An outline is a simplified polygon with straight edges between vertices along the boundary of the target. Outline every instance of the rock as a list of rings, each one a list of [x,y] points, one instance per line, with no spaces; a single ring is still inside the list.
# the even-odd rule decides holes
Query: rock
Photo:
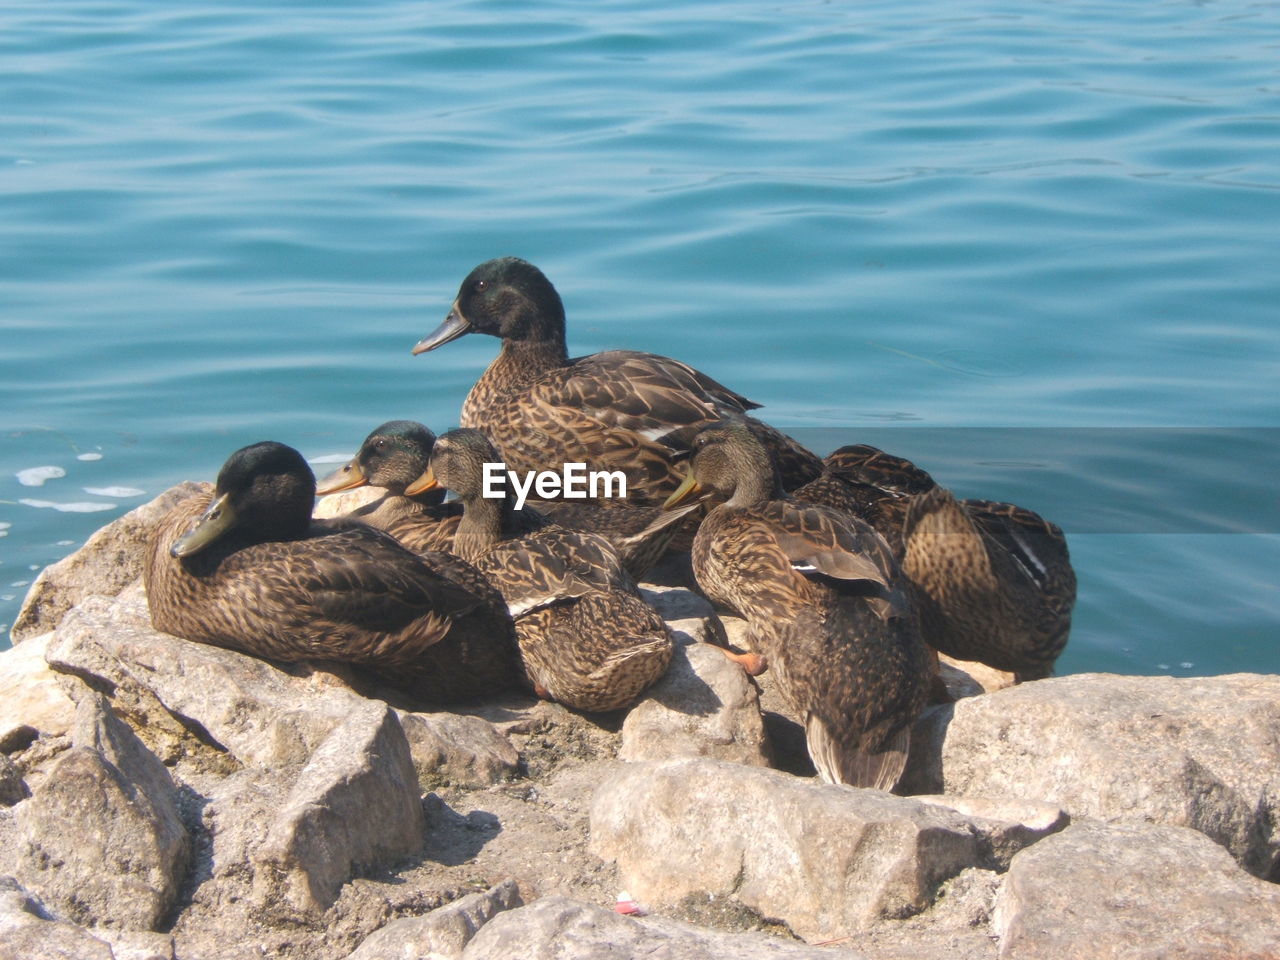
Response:
[[[89,595],[113,596],[141,577],[147,541],[154,523],[179,502],[208,488],[207,484],[187,482],[169,489],[151,501],[133,510],[95,532],[79,550],[42,570],[29,590],[10,632],[14,644],[55,628],[66,612]]]
[[[8,753],[27,747],[38,734],[61,735],[71,728],[76,706],[56,682],[56,675],[44,659],[52,634],[44,633],[0,653],[0,752]]]
[[[313,512],[313,517],[323,519],[345,516],[368,505],[372,505],[381,500],[387,495],[385,489],[369,486],[364,486],[328,495],[318,499]]]
[[[166,769],[112,712],[104,697],[91,693],[78,706],[72,748],[59,757],[35,792],[16,812],[21,836],[20,879],[60,912],[76,923],[139,930],[154,930],[172,906],[190,859],[190,844],[178,813],[177,791]]]
[[[763,934],[719,932],[660,917],[626,917],[606,908],[558,896],[548,896],[522,908],[502,913],[481,928],[462,953],[462,960],[627,960],[638,956],[651,960],[829,960],[836,955],[828,948],[812,947]],[[841,960],[860,960],[860,954],[842,949],[838,955]]]
[[[28,794],[20,769],[6,756],[0,754],[0,806],[10,806],[24,799]]]
[[[641,587],[642,596],[667,621],[714,618],[714,609],[708,600],[689,589],[679,586],[660,585],[646,582]]]
[[[768,743],[759,704],[759,692],[740,666],[728,660],[721,651],[708,643],[694,642],[686,631],[673,629],[676,645],[668,671],[628,713],[622,725],[619,758],[634,763],[680,757],[704,756],[759,766],[768,766]]]
[[[960,685],[973,690],[961,695],[970,696],[992,692],[1012,686],[1017,683],[1016,675],[976,661],[963,661],[938,653],[940,670],[950,692],[951,686],[948,676],[955,676]]]
[[[109,944],[76,925],[52,919],[40,903],[25,890],[11,877],[2,876],[0,880],[0,960],[119,960]]]
[[[733,897],[762,915],[785,922],[795,934],[811,942],[841,938],[886,918],[908,916],[925,909],[939,884],[983,859],[977,828],[956,813],[882,792],[821,784],[776,771],[698,758],[626,766],[600,785],[593,799],[590,822],[592,851],[618,864],[622,885],[641,901],[656,905],[673,904],[691,894]]]
[[[1002,872],[1007,869],[1012,856],[1027,846],[1063,829],[1070,823],[1070,817],[1060,808],[1048,803],[1012,798],[972,797],[960,797],[940,795],[919,795],[911,797],[916,801],[952,810],[964,816],[980,830],[984,839],[985,852],[984,863]]]
[[[255,899],[267,915],[300,922],[313,921],[335,901],[342,886],[354,876],[380,870],[422,849],[425,823],[417,780],[405,735],[394,712],[381,702],[367,701],[355,707],[347,718],[319,746],[300,773],[261,847],[252,856]]]
[[[523,904],[517,883],[507,881],[484,892],[471,894],[420,917],[410,917],[394,920],[365,939],[357,949],[349,955],[348,960],[452,960],[460,955],[479,929],[500,912],[517,908]]]
[[[901,788],[902,792],[1027,797],[1059,805],[1074,818],[1137,819],[1198,829],[1227,848],[1247,870],[1263,878],[1280,879],[1280,675],[1242,675],[1201,678],[1141,677],[1082,674],[1029,683],[925,711],[913,732],[912,755]]]
[[[77,675],[93,685],[140,704],[150,697],[187,727],[230,752],[243,763],[269,767],[302,765],[316,746],[364,699],[332,675],[298,663],[285,668],[233,651],[191,642],[152,630],[144,600],[136,595],[113,601],[92,597],[66,616],[45,656],[56,670]],[[163,716],[146,716],[147,726],[163,722]]]
[[[1075,960],[1236,960],[1280,957],[1280,888],[1246,875],[1223,849],[1193,830],[1170,825],[1078,823],[1016,855],[996,901],[992,926],[1001,939],[1000,956],[1020,960],[1071,958]]]
[[[125,931],[103,930],[97,933],[103,939],[109,943],[115,960],[175,960],[175,945],[172,937],[157,933]]]
[[[419,784],[423,790],[431,790],[448,783],[471,787],[482,787],[516,776],[520,755],[509,740],[490,723],[479,718],[448,713],[397,712],[408,743]]]

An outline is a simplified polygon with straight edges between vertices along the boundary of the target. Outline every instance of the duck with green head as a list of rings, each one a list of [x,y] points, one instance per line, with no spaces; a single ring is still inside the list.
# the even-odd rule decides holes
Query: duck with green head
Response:
[[[387,535],[356,521],[312,521],[316,485],[311,468],[295,449],[276,442],[260,442],[235,451],[221,468],[214,490],[185,499],[157,523],[150,537],[144,580],[154,628],[184,638],[281,661],[334,660],[370,667],[422,697],[441,700],[467,698],[510,688],[521,681],[510,619],[472,568],[448,554],[415,555]]]

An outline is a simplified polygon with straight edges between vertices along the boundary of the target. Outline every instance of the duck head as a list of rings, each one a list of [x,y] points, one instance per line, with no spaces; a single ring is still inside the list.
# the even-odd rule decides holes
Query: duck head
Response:
[[[319,481],[316,493],[321,496],[367,485],[385,489],[394,494],[401,494],[427,469],[436,438],[431,430],[416,421],[397,420],[386,422],[373,430],[365,439],[355,457]]]
[[[316,489],[314,474],[302,455],[292,447],[271,440],[242,447],[229,457],[218,474],[213,500],[192,530],[173,543],[170,554],[177,558],[189,557],[233,536],[248,543],[298,539],[309,530]]]
[[[498,337],[506,341],[563,344],[565,315],[562,302],[557,292],[545,275],[533,264],[516,257],[503,257],[480,264],[464,280],[445,320],[437,329],[417,343],[411,352],[415,355],[432,350],[468,333],[475,332]]]
[[[689,472],[678,489],[667,498],[663,508],[669,510],[700,494],[712,494],[725,500],[731,506],[745,506],[782,495],[778,476],[767,450],[743,422],[724,420],[701,429],[692,442],[693,452]]]

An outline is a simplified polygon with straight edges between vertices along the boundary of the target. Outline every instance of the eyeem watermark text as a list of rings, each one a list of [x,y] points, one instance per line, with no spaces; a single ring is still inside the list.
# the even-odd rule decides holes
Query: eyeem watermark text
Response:
[[[621,471],[588,471],[584,462],[565,463],[561,473],[549,470],[526,472],[522,479],[516,471],[508,470],[504,462],[485,462],[483,466],[483,480],[482,495],[486,498],[501,498],[506,495],[505,484],[509,481],[516,496],[514,507],[518,510],[522,508],[531,491],[540,499],[626,498],[626,475]]]

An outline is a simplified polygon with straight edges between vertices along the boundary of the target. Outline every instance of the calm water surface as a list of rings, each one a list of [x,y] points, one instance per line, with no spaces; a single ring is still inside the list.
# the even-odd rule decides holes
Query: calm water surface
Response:
[[[1184,674],[1280,670],[1280,523],[1277,519],[1280,237],[1280,6],[1257,2],[768,3],[353,2],[313,9],[254,3],[41,2],[0,7],[0,623],[10,623],[30,579],[108,520],[184,478],[211,478],[231,449],[268,436],[294,444],[320,463],[349,454],[375,423],[408,416],[444,430],[497,343],[473,337],[417,359],[408,349],[441,319],[461,279],[478,261],[513,252],[540,264],[565,296],[574,352],[625,346],[680,356],[766,405],[765,415],[820,450],[864,440],[912,457],[963,495],[1015,499],[1066,527],[1081,583],[1075,630],[1059,669]]]

